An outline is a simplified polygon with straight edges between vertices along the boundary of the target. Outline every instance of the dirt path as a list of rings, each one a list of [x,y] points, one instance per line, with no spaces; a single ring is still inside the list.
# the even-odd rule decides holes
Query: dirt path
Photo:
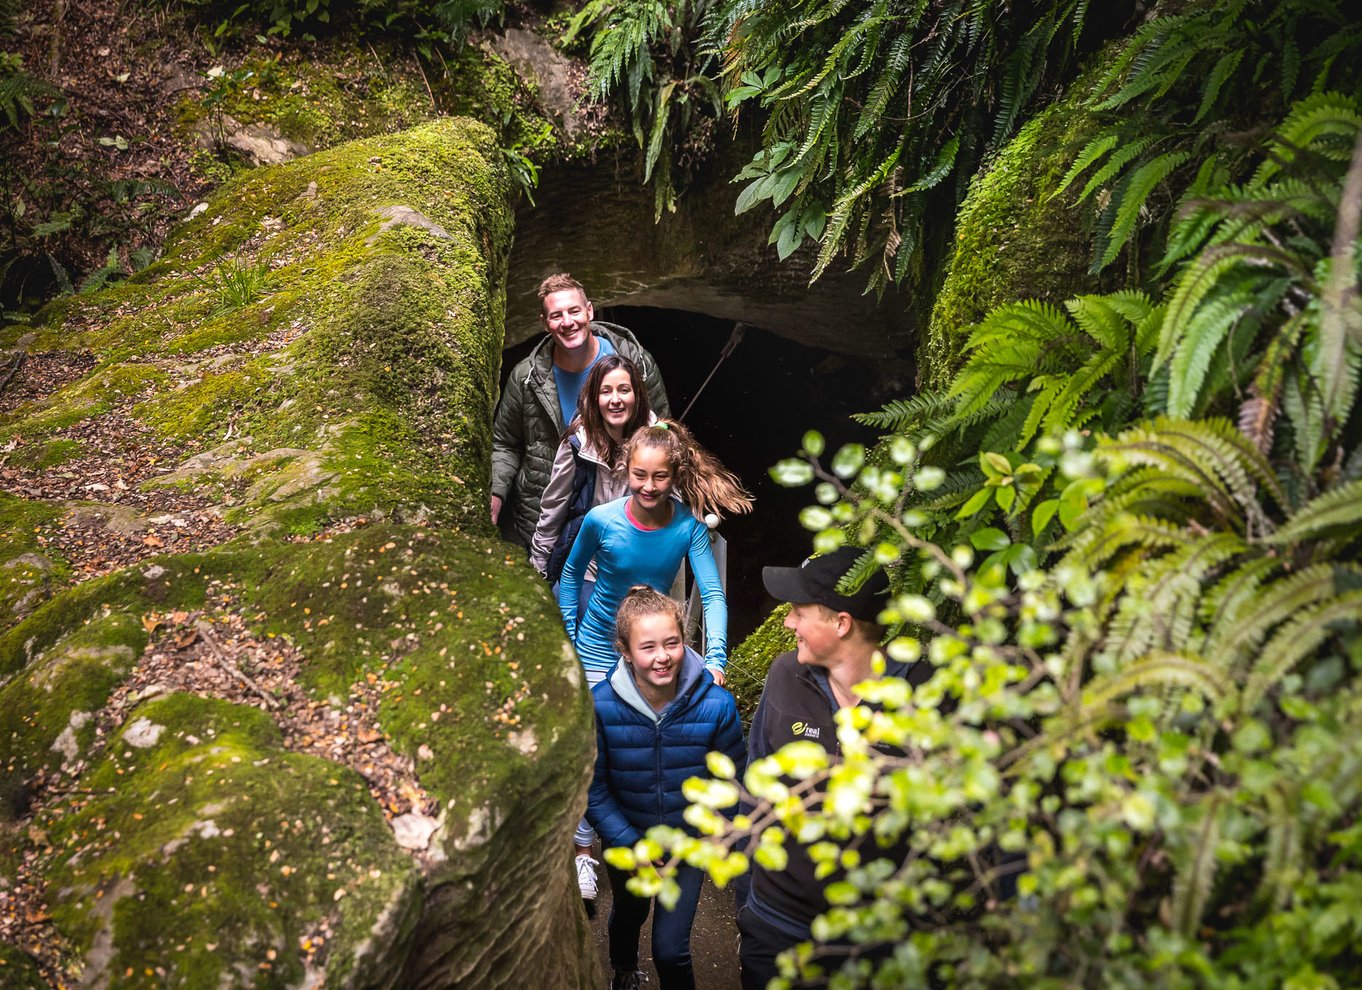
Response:
[[[692,934],[692,952],[697,990],[739,990],[738,948],[738,934],[734,918],[732,889],[717,890],[707,878],[703,887]],[[608,976],[612,971],[609,964],[606,926],[611,900],[610,886],[602,873],[597,915],[592,925],[603,970]],[[640,948],[640,960],[650,988],[658,990],[658,976],[651,962],[651,920],[644,926]]]

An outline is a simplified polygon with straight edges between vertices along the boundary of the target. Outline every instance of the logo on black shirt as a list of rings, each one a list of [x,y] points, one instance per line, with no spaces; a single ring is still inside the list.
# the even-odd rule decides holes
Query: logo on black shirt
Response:
[[[791,726],[791,730],[792,734],[798,737],[800,736],[811,739],[818,739],[821,734],[820,728],[811,724],[801,721],[795,721]]]

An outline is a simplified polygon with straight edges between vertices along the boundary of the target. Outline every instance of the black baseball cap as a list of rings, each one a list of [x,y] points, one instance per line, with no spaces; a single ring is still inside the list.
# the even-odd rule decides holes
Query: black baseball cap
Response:
[[[795,604],[817,603],[839,612],[846,612],[856,619],[878,623],[878,615],[887,606],[886,595],[890,586],[884,569],[877,566],[856,592],[849,595],[838,593],[837,586],[842,577],[847,574],[865,551],[861,548],[843,546],[830,553],[808,558],[798,567],[764,567],[762,577],[765,588],[774,598]]]

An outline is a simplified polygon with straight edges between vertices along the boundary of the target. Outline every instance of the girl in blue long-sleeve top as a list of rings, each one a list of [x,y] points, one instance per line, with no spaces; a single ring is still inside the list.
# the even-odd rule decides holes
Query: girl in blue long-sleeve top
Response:
[[[737,478],[697,443],[686,428],[673,420],[663,420],[636,430],[623,446],[629,496],[595,507],[586,514],[563,570],[557,595],[563,619],[591,686],[603,680],[617,662],[616,613],[631,586],[645,584],[664,594],[672,587],[683,559],[689,559],[701,597],[706,633],[705,664],[719,686],[725,681],[727,613],[726,603],[710,543],[709,527],[699,517],[750,511],[752,500]],[[584,820],[574,836],[576,869],[580,891],[590,913],[594,913],[597,862],[591,855],[595,834]],[[579,597],[587,567],[595,558],[596,582],[579,619]]]
[[[706,754],[718,750],[732,759],[741,777],[746,752],[737,707],[732,695],[716,684],[697,653],[684,645],[681,628],[682,614],[680,603],[642,584],[629,590],[618,612],[619,661],[607,679],[592,689],[597,721],[597,757],[586,816],[599,833],[605,848],[634,845],[654,824],[684,828],[682,783],[690,777],[707,775]],[[655,907],[652,946],[662,990],[694,988],[690,949],[690,935],[704,875],[696,868],[682,864],[677,876],[682,895],[673,909]],[[615,971],[612,988],[638,988],[639,934],[650,910],[650,899],[637,897],[626,889],[628,874],[607,866],[614,899],[608,923],[610,958]]]
[[[663,593],[671,588],[683,559],[689,559],[702,600],[706,631],[705,662],[721,685],[726,661],[726,606],[704,516],[750,511],[752,500],[736,478],[700,446],[680,423],[660,419],[655,425],[638,429],[624,446],[630,496],[593,508],[586,516],[562,573],[558,599],[567,630],[592,685],[604,677],[616,661],[614,616],[629,587],[644,583]],[[596,585],[578,622],[578,598],[586,568],[594,556],[597,568]]]

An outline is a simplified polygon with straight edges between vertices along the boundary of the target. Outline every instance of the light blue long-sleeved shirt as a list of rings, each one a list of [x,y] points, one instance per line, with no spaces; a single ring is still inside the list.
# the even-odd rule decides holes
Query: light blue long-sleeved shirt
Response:
[[[705,665],[722,668],[726,662],[727,609],[706,526],[679,500],[674,500],[672,518],[667,526],[655,530],[643,529],[629,517],[627,496],[594,508],[587,513],[563,570],[559,588],[559,604],[567,631],[586,670],[608,671],[620,656],[615,644],[615,615],[630,586],[644,583],[665,594],[670,591],[683,558],[688,557],[699,588],[704,611],[706,634]],[[594,556],[597,565],[596,584],[579,623],[578,599],[586,568]]]

